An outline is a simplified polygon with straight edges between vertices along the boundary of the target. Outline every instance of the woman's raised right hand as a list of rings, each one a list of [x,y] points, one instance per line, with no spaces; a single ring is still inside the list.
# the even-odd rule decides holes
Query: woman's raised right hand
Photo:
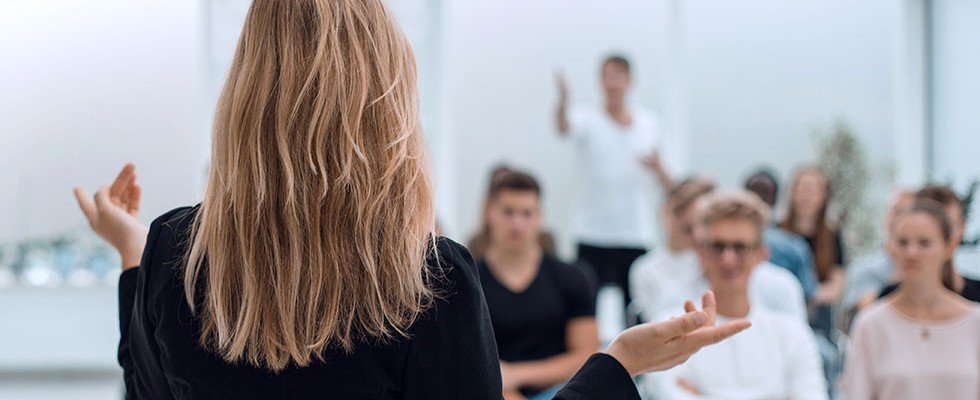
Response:
[[[697,310],[689,299],[685,305],[686,314],[666,321],[641,324],[624,331],[612,342],[604,352],[617,359],[632,376],[652,372],[667,370],[684,362],[692,355],[703,347],[719,342],[751,326],[748,320],[738,320],[714,326],[716,305],[713,293],[709,291],[702,296],[702,310]]]

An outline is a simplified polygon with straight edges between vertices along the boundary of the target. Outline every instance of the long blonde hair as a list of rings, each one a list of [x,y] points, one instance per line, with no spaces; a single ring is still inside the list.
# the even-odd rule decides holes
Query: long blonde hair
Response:
[[[434,246],[434,207],[424,141],[419,124],[415,61],[411,48],[381,0],[255,0],[250,8],[214,119],[212,158],[206,193],[195,221],[183,279],[186,299],[201,321],[200,342],[230,362],[242,361],[275,371],[320,360],[327,348],[351,352],[358,343],[400,339],[433,299],[425,258]]]

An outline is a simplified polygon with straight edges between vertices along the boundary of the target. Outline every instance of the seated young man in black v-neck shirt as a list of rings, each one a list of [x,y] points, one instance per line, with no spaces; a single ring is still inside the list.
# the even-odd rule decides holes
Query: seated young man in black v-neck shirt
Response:
[[[599,342],[595,314],[594,291],[583,272],[544,253],[538,240],[541,230],[540,187],[532,176],[514,171],[498,180],[491,189],[490,202],[485,211],[490,233],[490,242],[483,260],[479,262],[480,279],[489,309],[499,355],[506,400],[550,398],[563,382],[567,381],[599,347]]]

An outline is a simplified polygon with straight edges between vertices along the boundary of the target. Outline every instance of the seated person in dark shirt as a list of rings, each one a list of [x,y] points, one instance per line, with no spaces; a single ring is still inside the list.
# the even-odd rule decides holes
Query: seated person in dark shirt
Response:
[[[945,185],[928,185],[918,191],[915,196],[917,200],[927,199],[939,203],[945,210],[953,226],[953,241],[957,247],[962,243],[965,234],[966,222],[964,215],[964,209],[961,199],[951,188]],[[980,302],[980,282],[963,277],[954,270],[954,289],[965,299],[976,302]],[[901,282],[886,286],[881,292],[878,298],[884,298],[896,290]]]
[[[480,278],[489,309],[500,360],[504,394],[506,400],[551,398],[563,382],[567,381],[599,347],[599,342],[595,314],[594,294],[583,272],[561,262],[544,252],[539,242],[541,228],[540,187],[533,177],[519,171],[513,171],[496,181],[491,189],[489,206],[485,210],[491,239],[484,258],[479,263]]]
[[[467,242],[466,246],[475,260],[480,260],[484,258],[486,250],[489,245],[490,237],[486,219],[487,209],[490,205],[490,195],[495,181],[513,171],[511,167],[504,165],[499,165],[492,169],[489,179],[489,183],[483,206],[483,220],[477,232]],[[556,246],[553,235],[549,232],[542,230],[539,237],[539,243],[545,253],[551,256],[556,256]]]

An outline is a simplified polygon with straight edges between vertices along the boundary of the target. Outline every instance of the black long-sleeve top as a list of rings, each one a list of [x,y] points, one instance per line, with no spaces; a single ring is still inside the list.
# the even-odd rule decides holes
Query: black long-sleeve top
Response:
[[[242,363],[230,364],[199,344],[200,323],[185,301],[182,277],[184,252],[189,242],[189,229],[198,207],[186,207],[174,210],[156,219],[151,225],[140,267],[128,270],[120,276],[119,301],[121,338],[117,358],[123,369],[128,399],[501,399],[501,378],[493,332],[475,264],[465,248],[447,238],[438,240],[439,263],[430,260],[430,265],[441,268],[445,279],[438,280],[436,291],[445,294],[411,327],[408,338],[386,344],[361,344],[350,354],[330,350],[321,361],[303,368],[295,367],[276,373]],[[640,399],[626,370],[613,357],[596,353],[558,395],[555,399]]]

